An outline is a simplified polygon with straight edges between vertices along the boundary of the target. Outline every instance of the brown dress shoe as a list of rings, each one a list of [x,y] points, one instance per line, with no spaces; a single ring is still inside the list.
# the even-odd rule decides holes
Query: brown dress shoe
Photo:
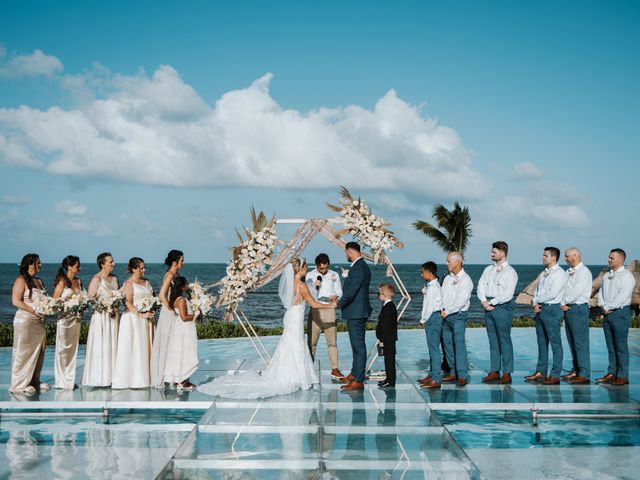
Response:
[[[331,377],[338,380],[342,378],[344,378],[344,376],[338,368],[336,368],[331,371]]]
[[[549,377],[547,378],[541,382],[544,385],[555,385],[560,384],[560,379],[557,377]]]
[[[364,383],[362,382],[353,381],[345,385],[340,388],[345,391],[357,390],[361,390],[364,389]]]
[[[496,381],[500,380],[500,376],[499,372],[495,371],[492,371],[486,376],[482,378],[482,383],[487,383]]]
[[[546,375],[541,372],[536,372],[533,374],[525,377],[525,380],[529,382],[535,382],[542,381],[546,379]]]
[[[611,385],[620,386],[629,384],[629,382],[627,378],[621,377],[616,378],[610,382]]]
[[[340,381],[347,384],[352,382],[355,381],[355,377],[351,374],[350,374],[346,377],[342,377],[338,379]]]
[[[596,383],[608,383],[612,382],[615,378],[616,377],[612,374],[608,373],[604,376],[596,379]]]
[[[460,387],[465,387],[467,385],[468,381],[465,379],[458,379],[457,382],[457,386]]]
[[[430,389],[437,389],[441,388],[441,384],[433,380],[430,381],[425,383],[424,382],[421,386],[421,388]]]
[[[573,384],[586,384],[590,383],[590,379],[586,377],[576,375],[568,380],[568,383]]]
[[[572,371],[567,374],[562,376],[561,379],[565,381],[568,381],[577,376],[577,374],[576,373]]]
[[[504,373],[500,381],[501,384],[510,384],[512,383],[512,379],[511,374],[507,373]]]
[[[442,378],[442,383],[451,383],[456,381],[456,377],[454,374],[450,374]]]
[[[432,380],[430,376],[428,374],[427,376],[421,379],[417,380],[418,383],[424,384],[430,382]]]

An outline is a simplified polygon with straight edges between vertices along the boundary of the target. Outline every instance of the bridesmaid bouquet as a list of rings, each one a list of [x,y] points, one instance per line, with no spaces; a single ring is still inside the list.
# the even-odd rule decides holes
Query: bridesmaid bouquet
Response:
[[[122,305],[124,304],[126,298],[124,292],[117,290],[112,290],[105,296],[100,296],[92,300],[91,304],[94,311],[100,313],[108,313],[111,315],[115,314],[116,310]]]
[[[79,292],[74,292],[61,298],[57,302],[56,313],[67,315],[81,315],[90,305],[90,300],[86,291],[83,290]]]
[[[136,302],[134,302],[134,306],[135,306],[139,313],[151,313],[156,311],[160,307],[161,303],[158,297],[152,296],[147,296]]]
[[[56,308],[58,300],[46,295],[39,295],[33,300],[32,307],[35,311],[37,315],[42,317],[47,316],[54,315],[56,312]]]
[[[203,318],[212,308],[215,302],[215,297],[207,293],[206,289],[197,279],[195,282],[190,284],[190,300],[193,313],[197,315],[199,318]]]

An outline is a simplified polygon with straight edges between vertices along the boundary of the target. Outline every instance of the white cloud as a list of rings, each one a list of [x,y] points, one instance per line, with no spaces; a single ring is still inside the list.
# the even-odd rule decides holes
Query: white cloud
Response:
[[[562,206],[554,205],[537,205],[532,208],[531,212],[534,217],[552,226],[568,228],[580,228],[589,226],[590,221],[586,213],[579,207],[575,205]]]
[[[58,202],[55,206],[55,211],[64,215],[77,216],[84,216],[88,210],[86,206],[70,200],[63,200],[65,201]]]
[[[516,164],[513,169],[513,174],[512,178],[520,180],[529,179],[538,179],[544,176],[543,172],[536,166],[531,162],[526,162],[524,163]]]
[[[10,209],[0,209],[0,225],[7,227],[15,224],[19,216],[17,208],[12,208]]]
[[[392,89],[378,101],[372,110],[355,105],[302,112],[282,107],[269,95],[270,74],[265,75],[246,88],[227,92],[211,107],[169,66],[161,66],[149,77],[143,73],[133,76],[109,76],[104,72],[87,74],[88,81],[76,78],[65,86],[76,91],[85,102],[71,111],[52,106],[47,111],[30,108],[0,109],[0,148],[0,161],[36,166],[43,162],[48,171],[56,174],[101,177],[159,185],[184,186],[257,186],[283,188],[300,188],[311,182],[318,188],[334,188],[340,183],[350,188],[393,190],[424,193],[425,181],[430,185],[428,195],[445,199],[482,197],[488,189],[487,180],[473,166],[471,156],[456,131],[422,115],[420,109],[401,100]],[[96,82],[106,94],[91,98],[88,92],[96,93]]]
[[[0,64],[0,77],[19,78],[33,76],[45,76],[50,77],[63,70],[63,64],[56,56],[45,54],[42,50],[36,49],[31,54],[23,55],[16,55],[8,57],[8,60]],[[0,58],[4,58],[7,52],[3,50]]]
[[[3,196],[0,200],[0,205],[20,205],[28,203],[28,199],[24,197],[18,197],[11,195],[8,194]]]

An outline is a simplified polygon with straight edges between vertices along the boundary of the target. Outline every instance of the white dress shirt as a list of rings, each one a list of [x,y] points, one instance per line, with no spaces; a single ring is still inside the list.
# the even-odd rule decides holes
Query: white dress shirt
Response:
[[[614,271],[610,271],[605,274],[603,282],[598,292],[598,305],[604,308],[604,310],[611,311],[630,305],[633,291],[635,284],[635,279],[632,273],[623,266]]]
[[[477,296],[481,303],[486,301],[488,297],[492,299],[488,302],[493,306],[510,302],[513,298],[518,279],[518,276],[514,268],[505,261],[501,265],[493,264],[486,267],[479,281],[477,289]]]
[[[581,262],[575,267],[571,267],[567,270],[568,278],[562,303],[563,305],[576,304],[588,304],[591,296],[593,278],[589,269]]]
[[[470,304],[470,299],[473,287],[473,283],[469,275],[462,269],[456,275],[449,273],[444,279],[442,288],[443,292],[443,309],[447,315],[468,311]]]
[[[437,279],[434,279],[427,284],[423,289],[423,303],[420,323],[425,324],[434,312],[440,312],[442,309],[442,301],[443,295],[442,288]]]
[[[333,296],[341,297],[343,293],[339,274],[333,270],[329,270],[325,275],[321,274],[316,268],[306,275],[306,283],[312,295],[316,301],[322,297],[330,298]],[[323,278],[318,292],[314,283],[320,275]]]
[[[567,282],[568,274],[557,264],[550,268],[545,268],[538,278],[538,283],[535,296],[533,298],[533,304],[560,304],[562,301]]]

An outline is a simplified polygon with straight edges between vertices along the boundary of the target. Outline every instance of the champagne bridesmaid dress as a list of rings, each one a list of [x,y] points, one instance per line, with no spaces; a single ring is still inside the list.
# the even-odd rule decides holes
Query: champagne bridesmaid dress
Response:
[[[145,388],[150,387],[150,356],[152,344],[153,326],[151,321],[127,310],[122,316],[120,320],[116,358],[112,382],[112,389]],[[144,287],[131,281],[133,289],[133,302],[136,306],[146,297],[152,297],[152,290],[148,281]]]
[[[111,385],[113,372],[115,364],[120,313],[116,311],[115,313],[109,312],[94,312],[92,316],[87,339],[85,362],[82,383],[84,385],[98,387],[107,387]],[[97,299],[107,297],[111,292],[116,290],[112,284],[101,277],[96,294]]]
[[[55,388],[71,390],[75,388],[75,377],[81,322],[81,314],[61,314],[57,323],[54,369],[55,377]],[[66,287],[63,291],[61,298],[65,298],[75,292],[70,288]]]
[[[44,326],[44,318],[18,308],[14,318],[14,332],[12,356],[12,367],[10,392],[17,393],[24,391],[30,385],[37,389],[39,388],[39,379],[42,368],[46,339],[46,334]],[[44,290],[33,288],[32,298],[29,298],[29,289],[24,289],[23,302],[31,306],[38,296],[46,294]]]

